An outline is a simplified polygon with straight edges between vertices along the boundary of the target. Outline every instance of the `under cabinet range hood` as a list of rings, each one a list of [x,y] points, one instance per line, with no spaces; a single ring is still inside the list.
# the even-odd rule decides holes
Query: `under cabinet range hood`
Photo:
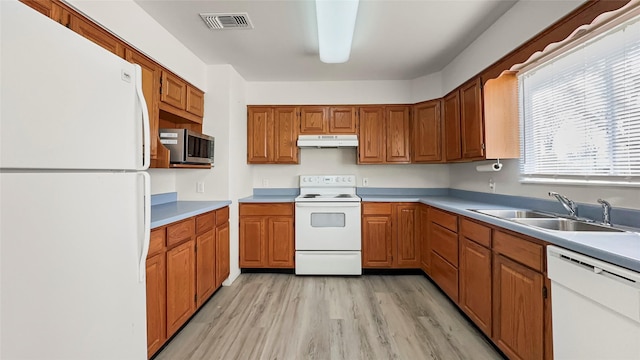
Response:
[[[297,146],[301,148],[329,148],[352,147],[358,147],[358,139],[357,135],[299,135],[297,142]]]

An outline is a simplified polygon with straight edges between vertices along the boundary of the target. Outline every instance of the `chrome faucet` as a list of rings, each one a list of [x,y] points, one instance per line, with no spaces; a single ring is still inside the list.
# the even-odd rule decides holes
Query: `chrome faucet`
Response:
[[[552,196],[556,198],[569,213],[569,216],[576,218],[577,218],[578,214],[578,210],[577,205],[576,203],[565,196],[560,194],[556,192],[548,192],[549,196]]]
[[[597,202],[602,205],[603,211],[603,222],[602,220],[603,225],[612,226],[611,221],[610,215],[611,207],[610,203],[607,201],[602,199],[598,199]]]

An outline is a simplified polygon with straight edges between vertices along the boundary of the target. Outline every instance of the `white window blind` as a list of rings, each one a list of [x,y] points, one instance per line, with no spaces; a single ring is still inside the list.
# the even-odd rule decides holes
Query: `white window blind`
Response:
[[[519,75],[521,102],[522,146],[521,173],[523,180],[573,181],[640,184],[640,18],[636,17],[535,68]]]

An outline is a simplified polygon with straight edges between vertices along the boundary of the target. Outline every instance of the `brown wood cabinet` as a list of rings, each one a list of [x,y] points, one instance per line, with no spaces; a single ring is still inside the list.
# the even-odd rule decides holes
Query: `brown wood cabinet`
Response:
[[[454,302],[458,303],[458,263],[459,257],[458,233],[458,216],[433,208],[429,208],[429,236],[431,252],[430,265],[431,277]]]
[[[187,111],[199,117],[203,117],[204,113],[204,93],[198,89],[191,86],[187,86],[186,107],[186,111]]]
[[[252,164],[295,164],[299,163],[299,149],[296,144],[300,126],[300,119],[298,115],[299,111],[297,107],[287,107],[289,106],[278,107],[248,106],[247,157],[247,163]]]
[[[544,325],[543,296],[544,278],[542,274],[513,261],[502,255],[494,253],[493,290],[493,340],[504,353],[511,359],[543,359],[544,354],[543,333]]]
[[[421,267],[424,272],[428,275],[430,275],[430,261],[431,255],[429,228],[429,206],[422,204],[419,206],[420,218],[419,222],[420,226],[420,255]]]
[[[300,106],[301,119],[300,124],[300,134],[357,134],[357,116],[356,107],[350,106]]]
[[[410,156],[410,141],[411,137],[409,132],[410,126],[410,106],[400,105],[396,106],[389,106],[385,107],[386,144],[386,163],[409,163],[411,159]]]
[[[386,150],[384,112],[384,106],[367,106],[359,108],[359,116],[360,122],[359,131],[358,164],[383,163],[386,158]]]
[[[166,264],[165,233],[164,228],[151,231],[151,237],[148,257],[146,263],[146,303],[147,325],[147,341],[148,357],[150,357],[163,345],[167,338],[166,329]]]
[[[411,152],[411,159],[412,163],[430,163],[442,161],[442,136],[441,125],[442,121],[441,112],[441,105],[442,101],[439,99],[419,103],[413,106],[412,113],[413,113],[411,131],[411,141],[412,145]]]
[[[461,135],[462,157],[467,160],[476,159],[483,159],[485,146],[484,139],[484,127],[481,79],[478,77],[466,83],[460,87],[461,114],[460,118],[461,124]]]
[[[240,208],[240,268],[294,268],[294,210],[293,203],[265,203],[255,204],[241,203]]]
[[[147,271],[146,281],[147,295],[147,326],[148,358],[152,357],[158,350],[212,295],[229,275],[229,207],[222,208],[152,230],[146,267]]]
[[[168,104],[182,110],[186,110],[187,94],[187,82],[167,71],[162,71],[161,82],[161,95],[160,100],[164,103]]]
[[[95,24],[79,16],[71,15],[70,28],[75,32],[90,40],[98,45],[124,59],[125,51],[125,44],[119,39]]]
[[[420,246],[419,237],[420,225],[419,204],[411,203],[362,203],[362,263],[364,268],[420,268]]]
[[[444,153],[446,161],[454,161],[462,159],[460,121],[460,99],[459,90],[457,89],[444,97],[443,102],[444,141]]]
[[[491,239],[491,229],[482,225],[463,218],[460,222],[459,242],[460,246],[459,265],[459,306],[489,337],[492,333],[492,260],[490,247]]]

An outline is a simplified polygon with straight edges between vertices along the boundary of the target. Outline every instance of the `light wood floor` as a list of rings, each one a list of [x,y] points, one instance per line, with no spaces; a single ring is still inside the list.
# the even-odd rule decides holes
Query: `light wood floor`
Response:
[[[360,277],[298,277],[288,274],[242,274],[231,286],[220,289],[191,321],[155,359],[160,360],[203,359],[275,359],[286,360],[309,359],[405,359],[409,360],[428,359],[502,359],[501,355],[495,351],[479,333],[427,279],[421,276],[379,276],[367,275]]]

